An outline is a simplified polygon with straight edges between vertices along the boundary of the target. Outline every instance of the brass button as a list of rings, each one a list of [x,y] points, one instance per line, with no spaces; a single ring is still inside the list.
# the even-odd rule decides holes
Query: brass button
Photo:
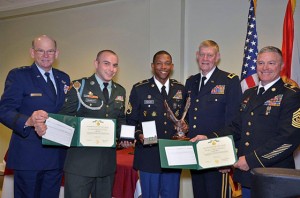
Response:
[[[164,116],[168,115],[166,114],[168,113],[164,113]]]
[[[199,99],[196,99],[196,102],[199,102]]]
[[[164,125],[167,125],[167,122],[164,122]]]
[[[254,114],[254,112],[249,113],[251,114],[252,117]]]
[[[252,123],[250,122],[248,122],[248,126],[251,126]]]
[[[108,114],[104,115],[107,117],[108,117]]]
[[[193,125],[193,128],[196,128],[196,125]]]
[[[249,147],[248,146],[251,144],[249,142],[245,142],[245,146]]]
[[[198,117],[194,116],[194,120],[198,119],[196,118]]]
[[[246,132],[246,135],[249,136],[250,134],[250,132]]]
[[[109,105],[106,105],[107,108],[109,108]]]
[[[163,132],[166,134],[167,134],[167,131]]]
[[[193,109],[196,111],[199,109],[195,108]]]

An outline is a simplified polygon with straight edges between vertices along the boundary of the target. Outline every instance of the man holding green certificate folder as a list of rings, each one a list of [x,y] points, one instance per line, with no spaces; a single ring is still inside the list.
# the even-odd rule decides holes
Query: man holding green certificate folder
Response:
[[[84,78],[74,81],[72,88],[68,91],[64,105],[60,113],[77,117],[92,118],[113,119],[117,119],[117,134],[120,130],[121,124],[125,124],[125,89],[120,85],[116,83],[112,80],[118,69],[118,57],[115,52],[108,50],[103,50],[98,53],[94,65],[96,70],[94,75],[88,78]],[[64,168],[65,174],[65,198],[87,198],[91,195],[92,197],[111,198],[114,179],[114,175],[116,168],[116,148],[110,147],[72,147],[68,149]],[[114,133],[114,130],[109,130],[108,133]]]

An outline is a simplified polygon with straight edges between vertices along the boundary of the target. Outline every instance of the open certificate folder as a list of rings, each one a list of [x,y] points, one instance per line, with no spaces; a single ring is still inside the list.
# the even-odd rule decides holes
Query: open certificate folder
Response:
[[[161,168],[191,169],[199,170],[204,169],[213,168],[233,165],[237,160],[237,158],[234,143],[232,136],[226,136],[222,137],[204,140],[196,142],[160,139],[158,140],[161,163]]]
[[[53,114],[49,113],[49,118],[46,122],[47,128],[46,134],[42,138],[42,145],[60,146],[65,145],[63,146],[86,147],[116,147],[116,119],[107,119],[89,118],[69,116],[57,114]],[[74,132],[71,132],[73,128]]]

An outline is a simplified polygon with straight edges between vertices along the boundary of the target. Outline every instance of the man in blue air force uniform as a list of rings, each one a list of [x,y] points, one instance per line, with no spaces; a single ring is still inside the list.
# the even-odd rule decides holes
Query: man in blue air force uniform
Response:
[[[18,68],[11,70],[8,75],[5,84],[5,89],[0,102],[0,121],[6,126],[13,130],[8,151],[7,164],[7,168],[14,170],[14,198],[35,197],[49,198],[58,197],[60,188],[63,171],[62,170],[64,162],[66,150],[65,148],[43,146],[41,136],[46,133],[46,128],[45,121],[48,117],[48,113],[57,113],[63,105],[66,93],[70,84],[70,79],[67,74],[59,70],[52,68],[52,66],[59,53],[56,45],[56,41],[46,35],[42,35],[34,39],[30,51],[31,56],[34,60],[33,65]]]

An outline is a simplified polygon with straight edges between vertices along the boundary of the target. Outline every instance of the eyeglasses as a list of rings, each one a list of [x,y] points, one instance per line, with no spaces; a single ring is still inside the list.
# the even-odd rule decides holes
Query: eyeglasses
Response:
[[[54,55],[56,52],[57,51],[53,49],[45,51],[46,50],[38,49],[34,49],[34,51],[40,55],[44,55],[46,53],[48,55]]]

